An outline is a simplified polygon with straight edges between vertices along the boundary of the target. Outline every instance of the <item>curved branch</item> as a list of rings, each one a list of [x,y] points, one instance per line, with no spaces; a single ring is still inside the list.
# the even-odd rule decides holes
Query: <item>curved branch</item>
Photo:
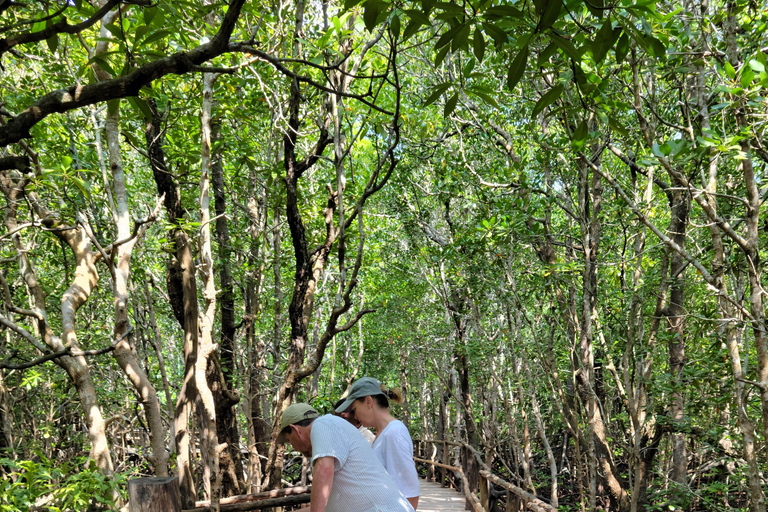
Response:
[[[31,128],[50,114],[67,112],[81,107],[114,99],[137,96],[141,88],[168,74],[184,74],[191,71],[197,66],[228,51],[230,37],[245,0],[232,0],[218,31],[211,41],[186,52],[182,52],[145,64],[127,75],[117,78],[83,86],[73,86],[48,93],[18,115],[10,119],[6,125],[0,127],[0,148],[29,137]]]
[[[370,108],[391,117],[393,113],[383,108],[376,105],[371,101],[365,98],[370,94],[361,95],[339,91],[315,81],[309,77],[297,74],[289,69],[281,63],[281,60],[267,53],[247,44],[241,43],[233,43],[229,45],[229,50],[235,52],[247,53],[255,56],[271,65],[279,72],[299,82],[306,83],[319,90],[332,94],[357,100]]]
[[[90,27],[100,20],[114,7],[119,4],[122,0],[108,0],[106,4],[97,11],[92,17],[81,23],[73,25],[68,24],[67,19],[63,18],[59,21],[37,32],[26,32],[6,38],[0,39],[0,58],[5,53],[15,46],[22,44],[26,44],[45,40],[59,33],[76,34]],[[65,3],[64,10],[70,4]]]

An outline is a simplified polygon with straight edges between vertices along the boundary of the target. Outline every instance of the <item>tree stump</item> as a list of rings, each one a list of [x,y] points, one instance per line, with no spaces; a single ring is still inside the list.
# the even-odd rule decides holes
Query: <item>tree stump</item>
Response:
[[[178,477],[175,476],[171,477],[153,477],[128,480],[129,504],[129,512],[181,512],[182,508]]]

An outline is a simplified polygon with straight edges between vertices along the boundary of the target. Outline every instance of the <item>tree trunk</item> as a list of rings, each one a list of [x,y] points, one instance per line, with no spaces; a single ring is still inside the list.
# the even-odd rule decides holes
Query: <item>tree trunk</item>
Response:
[[[220,471],[222,475],[222,496],[226,497],[244,493],[242,482],[243,468],[240,447],[240,440],[235,407],[240,398],[234,391],[234,375],[236,367],[235,326],[235,308],[234,293],[230,268],[232,251],[226,215],[226,197],[223,167],[220,154],[214,154],[211,166],[211,183],[213,188],[216,219],[214,224],[218,245],[219,279],[220,295],[218,302],[220,306],[220,367],[212,358],[207,369],[209,387],[213,391],[216,410],[218,443],[227,445],[220,458]],[[220,140],[220,127],[218,122],[212,122],[212,141]]]
[[[194,262],[189,237],[179,225],[184,219],[184,211],[182,207],[179,186],[175,178],[166,165],[163,147],[163,120],[154,103],[151,99],[148,103],[153,115],[152,119],[147,121],[145,133],[149,158],[159,195],[163,196],[169,222],[176,226],[171,230],[169,238],[173,240],[174,257],[169,258],[167,276],[167,288],[171,307],[184,332],[183,350],[184,356],[184,380],[177,398],[174,414],[175,445],[177,450],[176,463],[183,508],[193,508],[196,497],[195,483],[191,463],[191,446],[195,446],[190,435],[189,425],[192,409],[197,396],[197,389],[195,379],[195,367],[198,349],[198,313],[197,294]]]

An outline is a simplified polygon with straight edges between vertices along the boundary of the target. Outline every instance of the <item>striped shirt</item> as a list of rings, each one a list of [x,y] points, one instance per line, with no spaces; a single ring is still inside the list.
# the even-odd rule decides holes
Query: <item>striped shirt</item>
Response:
[[[399,491],[396,485],[387,473],[368,443],[352,424],[341,418],[331,415],[326,415],[316,419],[312,424],[310,435],[312,450],[312,462],[321,457],[331,457],[335,459],[333,484],[326,510],[330,512],[414,512],[412,507]]]

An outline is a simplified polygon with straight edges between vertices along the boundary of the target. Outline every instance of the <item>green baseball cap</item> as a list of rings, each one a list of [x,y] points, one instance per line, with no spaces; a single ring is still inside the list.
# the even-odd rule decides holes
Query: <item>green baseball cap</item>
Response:
[[[358,380],[352,385],[346,398],[335,410],[338,413],[342,413],[348,409],[356,399],[368,396],[383,395],[384,393],[381,389],[381,383],[379,380],[369,377],[363,377]]]
[[[304,403],[297,403],[289,406],[283,411],[280,424],[280,433],[277,438],[277,443],[284,443],[287,441],[281,431],[286,427],[298,423],[306,419],[316,418],[320,416],[316,410],[308,404]]]

